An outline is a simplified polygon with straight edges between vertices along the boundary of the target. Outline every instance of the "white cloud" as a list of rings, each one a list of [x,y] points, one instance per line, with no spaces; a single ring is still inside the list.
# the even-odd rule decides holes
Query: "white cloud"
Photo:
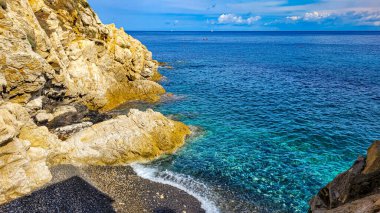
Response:
[[[350,24],[358,26],[380,26],[380,10],[367,10],[349,11],[351,10],[345,11],[337,11],[331,10],[333,11],[320,11],[308,12],[302,15],[298,16],[290,16],[286,17],[286,22],[314,22],[321,23],[325,21],[332,21],[338,23]]]
[[[255,17],[250,17],[246,20],[248,24],[251,24],[255,22],[260,20],[262,18],[259,16],[253,16]]]
[[[287,16],[286,19],[293,21],[297,21],[298,20],[302,18],[299,16]]]
[[[332,15],[332,13],[325,11],[320,12],[316,11],[312,12],[308,12],[301,16],[287,16],[286,19],[287,20],[295,22],[300,21],[305,21],[314,22],[322,20],[328,18]]]
[[[246,24],[250,25],[257,21],[261,19],[261,17],[259,16],[253,16],[246,18],[242,18],[244,17],[232,14],[223,14],[219,16],[218,21],[219,24],[237,24],[241,25],[242,24]]]
[[[315,12],[311,12],[305,13],[304,17],[303,15],[303,20],[308,21],[316,21],[327,18],[331,15],[329,12],[321,12],[313,11]]]

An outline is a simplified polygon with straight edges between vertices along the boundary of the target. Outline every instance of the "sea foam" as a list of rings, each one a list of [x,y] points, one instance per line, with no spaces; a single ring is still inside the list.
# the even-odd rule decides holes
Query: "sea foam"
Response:
[[[201,207],[208,213],[219,213],[220,211],[212,200],[211,198],[214,196],[207,185],[198,181],[187,175],[179,174],[167,170],[163,171],[160,171],[156,168],[145,165],[137,164],[131,164],[131,166],[138,176],[142,177],[142,178],[150,180],[154,182],[170,185],[182,190],[191,195],[201,202]]]

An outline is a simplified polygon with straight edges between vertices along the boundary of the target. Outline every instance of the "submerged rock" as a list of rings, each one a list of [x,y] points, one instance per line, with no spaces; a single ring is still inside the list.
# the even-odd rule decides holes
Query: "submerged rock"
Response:
[[[354,212],[369,213],[378,212],[380,209],[380,168],[378,164],[379,160],[379,141],[375,141],[369,149],[367,154],[367,158],[360,157],[349,170],[337,176],[335,179],[322,189],[319,192],[316,196],[311,199],[310,203],[310,212],[322,213],[323,212]]]

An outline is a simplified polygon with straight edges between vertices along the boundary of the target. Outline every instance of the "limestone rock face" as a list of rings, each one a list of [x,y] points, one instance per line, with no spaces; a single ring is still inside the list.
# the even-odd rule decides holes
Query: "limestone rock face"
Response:
[[[65,158],[62,163],[100,165],[121,165],[132,162],[141,161],[145,162],[164,154],[170,154],[183,145],[186,136],[190,134],[189,128],[182,123],[170,120],[165,117],[160,113],[149,110],[143,112],[136,110],[131,110],[127,116],[122,116],[97,124],[78,133],[69,138],[65,142],[68,149],[68,153],[64,153]]]
[[[158,63],[152,59],[152,54],[137,40],[125,33],[123,29],[117,29],[114,24],[104,26],[85,0],[6,0],[6,9],[0,7],[0,91],[3,97],[14,102],[25,104],[37,94],[42,94],[54,99],[60,99],[69,98],[80,102],[92,109],[98,109],[109,110],[129,100],[157,101],[160,95],[165,92],[163,88],[152,80],[157,80],[159,75],[157,71]]]

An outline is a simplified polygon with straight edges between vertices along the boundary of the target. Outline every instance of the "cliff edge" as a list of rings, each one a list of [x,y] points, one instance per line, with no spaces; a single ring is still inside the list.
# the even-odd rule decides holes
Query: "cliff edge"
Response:
[[[50,167],[59,164],[90,165],[122,165],[132,162],[146,162],[164,154],[170,154],[183,145],[186,137],[191,132],[187,126],[179,122],[168,119],[160,113],[149,110],[143,112],[133,109],[126,115],[112,115],[105,113],[128,101],[137,100],[152,102],[158,101],[165,90],[156,82],[161,77],[157,70],[158,64],[144,45],[113,25],[103,25],[86,0],[0,0],[0,204],[27,194],[49,182],[51,178]]]

